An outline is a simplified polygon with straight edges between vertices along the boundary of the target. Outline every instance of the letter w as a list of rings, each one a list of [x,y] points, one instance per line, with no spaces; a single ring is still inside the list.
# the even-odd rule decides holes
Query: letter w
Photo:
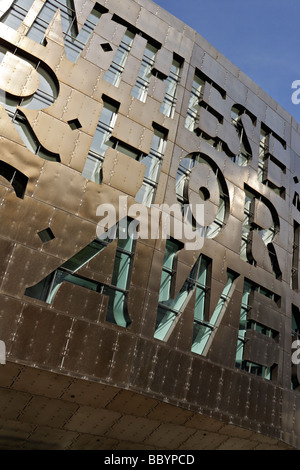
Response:
[[[60,0],[58,9],[55,1],[51,0],[35,0],[32,6],[32,12],[36,12],[37,16],[31,20],[32,22],[27,35],[31,39],[41,44],[46,45],[45,39],[52,36],[52,30],[56,41],[60,41],[65,47],[66,56],[71,62],[76,62],[94,30],[96,25],[102,14],[108,12],[107,8],[102,7],[99,3],[95,3],[83,26],[79,25],[76,9],[76,1],[72,0]],[[16,0],[5,16],[4,22],[10,25],[10,21],[9,17],[15,15],[15,10],[19,12],[18,6],[21,0]],[[25,18],[26,10],[22,9],[22,21]],[[84,18],[80,18],[80,24],[83,23]],[[22,27],[29,25],[22,22]]]
[[[199,256],[188,277],[185,281],[177,296],[172,296],[172,292],[174,285],[175,270],[173,268],[176,262],[176,254],[180,247],[171,240],[167,241],[161,280],[161,284],[155,331],[154,337],[163,341],[168,341],[177,324],[181,318],[188,303],[195,296],[192,344],[191,351],[197,354],[206,355],[214,338],[216,330],[220,324],[226,311],[230,299],[235,289],[235,279],[239,276],[230,270],[227,270],[227,280],[220,297],[211,316],[209,314],[210,283],[211,281],[211,261],[203,255]]]

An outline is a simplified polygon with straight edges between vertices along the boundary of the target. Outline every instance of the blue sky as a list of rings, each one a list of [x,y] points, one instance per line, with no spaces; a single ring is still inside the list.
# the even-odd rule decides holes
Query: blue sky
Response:
[[[193,28],[248,76],[287,111],[300,123],[300,105],[293,104],[291,98],[293,91],[291,87],[294,80],[300,80],[300,0],[168,0],[156,0],[156,3]]]

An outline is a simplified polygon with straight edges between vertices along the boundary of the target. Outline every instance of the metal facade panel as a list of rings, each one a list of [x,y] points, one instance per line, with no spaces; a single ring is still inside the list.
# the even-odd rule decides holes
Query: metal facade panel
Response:
[[[274,448],[280,440],[300,449],[298,398],[300,379],[292,361],[292,340],[299,337],[300,301],[297,280],[299,273],[299,125],[255,84],[193,30],[149,0],[98,1],[99,16],[86,42],[69,51],[59,11],[45,28],[45,41],[33,40],[42,3],[36,0],[15,30],[9,21],[12,10],[0,20],[0,43],[6,54],[0,57],[1,88],[10,95],[0,104],[0,341],[5,342],[8,365],[0,364],[1,400],[7,432],[0,428],[0,444],[6,449],[15,438],[16,445],[27,449],[38,448],[162,448],[260,448],[256,432],[260,431]],[[129,208],[129,220],[138,218],[139,189],[150,198],[140,206],[140,227],[149,222],[154,236],[129,242],[120,239],[102,246],[98,236],[128,215],[123,207]],[[186,233],[180,237],[174,228],[183,222],[181,208],[190,203],[204,207],[204,218],[198,222],[204,235],[204,246],[188,248]],[[82,30],[96,2],[75,0],[73,12],[78,32]],[[176,207],[166,241],[163,232],[163,216],[171,207],[158,207],[159,217],[154,220],[151,202]],[[114,211],[115,221],[96,211],[102,205]],[[153,50],[153,57],[146,58],[145,51]]]

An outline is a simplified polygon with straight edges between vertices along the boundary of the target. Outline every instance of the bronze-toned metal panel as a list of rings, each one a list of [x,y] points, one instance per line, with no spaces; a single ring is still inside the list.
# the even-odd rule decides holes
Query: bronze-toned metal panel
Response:
[[[36,0],[12,19],[10,9],[0,22],[0,44],[7,53],[1,57],[0,88],[4,89],[0,109],[0,342],[7,362],[0,365],[1,404],[0,447],[66,449],[209,449],[280,447],[279,443],[300,448],[299,392],[300,380],[295,362],[299,325],[300,296],[297,289],[300,206],[299,124],[232,63],[192,29],[149,0],[76,0],[68,12],[63,3],[42,20],[44,0]],[[163,218],[173,204],[171,219],[177,226],[182,224],[184,210],[188,204],[202,204],[205,219],[200,223],[204,246],[188,247],[186,234],[179,236],[172,224],[165,235],[162,229]],[[140,229],[134,241],[120,238],[103,246],[97,237],[124,217],[139,219]],[[138,206],[135,198],[142,185],[149,198]],[[158,218],[153,218],[153,203],[161,204]],[[112,211],[115,217],[108,221],[103,209]],[[68,23],[69,13],[74,21],[73,28]]]
[[[29,305],[25,306],[18,327],[11,350],[10,356],[12,360],[21,356],[26,362],[43,364],[49,367],[59,368],[63,357],[71,324],[71,319],[54,313],[48,309],[44,309],[38,306]]]
[[[62,427],[69,421],[76,411],[78,407],[77,404],[68,402],[61,400],[50,399],[46,397],[34,397],[24,408],[20,417],[20,421],[27,422],[33,422],[41,426],[58,427]]]
[[[106,434],[115,422],[119,420],[122,414],[109,410],[102,410],[104,409],[95,410],[95,408],[82,406],[71,418],[65,426],[65,429],[73,431],[77,430],[79,425],[83,433],[98,434]]]
[[[13,95],[24,97],[28,97],[33,94],[38,89],[39,83],[39,79],[38,74],[33,67],[22,59],[8,52],[7,52],[0,66],[0,88]]]
[[[113,149],[109,149],[106,154],[103,166],[103,183],[113,187],[133,197],[135,197],[143,182],[143,178],[145,171],[145,166],[132,158],[119,152],[114,151]]]

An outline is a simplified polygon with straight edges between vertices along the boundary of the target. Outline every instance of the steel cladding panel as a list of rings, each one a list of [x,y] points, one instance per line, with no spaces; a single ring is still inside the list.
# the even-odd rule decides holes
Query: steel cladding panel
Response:
[[[34,0],[29,14],[16,26],[9,21],[19,1],[15,1],[0,18],[1,55],[0,160],[0,339],[6,343],[8,361],[121,388],[142,394],[145,400],[159,399],[213,417],[300,447],[299,419],[288,419],[299,396],[300,376],[292,381],[292,317],[300,326],[298,278],[299,260],[294,254],[299,244],[299,180],[300,136],[298,123],[239,70],[195,32],[149,0],[99,0],[89,36],[70,51],[62,35],[61,15],[55,14],[40,43],[34,40],[35,25],[47,0]],[[146,221],[156,236],[138,237],[129,250],[118,240],[99,249],[90,260],[84,257],[97,237],[125,217],[140,220],[140,233]],[[188,240],[174,230],[182,223],[181,205],[192,203],[204,207],[203,244],[189,247]],[[97,416],[84,415],[99,432],[108,431],[107,438],[118,438],[131,421],[111,409]],[[38,407],[47,406],[47,415],[68,421],[66,440],[82,421],[70,402],[62,415],[59,401],[33,403],[26,411],[31,420]],[[152,203],[180,209],[171,214],[167,240],[162,230],[166,208],[160,207],[158,220],[149,205],[137,205],[139,189],[153,187]],[[80,32],[96,3],[77,0],[70,13]],[[161,438],[171,447],[191,438],[192,431],[175,427],[167,437],[161,427]],[[131,437],[136,443],[155,426],[142,415],[148,401],[142,402],[140,419]],[[10,419],[23,406],[28,396],[16,391],[7,414]],[[131,31],[132,44],[122,56],[122,67],[118,67],[116,56],[126,31]],[[164,266],[171,236],[177,247],[170,273]],[[89,157],[100,164],[99,178],[84,173]],[[170,274],[170,296],[162,301],[162,272]],[[52,289],[57,276],[64,276],[50,296],[37,295],[36,286]],[[205,282],[192,277],[197,263],[206,263]],[[147,46],[156,51],[148,73],[143,76]],[[150,177],[146,160],[157,156],[159,171]],[[164,152],[153,149],[157,133],[164,136]],[[107,145],[102,153],[93,147],[100,134],[106,136],[101,145]],[[164,337],[157,334],[162,314],[168,328]],[[104,205],[115,208],[115,220],[105,218]],[[107,70],[113,70],[119,81],[107,80]],[[104,131],[105,120],[113,108],[114,117]],[[206,345],[198,350],[197,333]],[[201,318],[201,299],[206,304]],[[76,269],[66,267],[77,262]],[[197,92],[195,83],[202,84]]]

